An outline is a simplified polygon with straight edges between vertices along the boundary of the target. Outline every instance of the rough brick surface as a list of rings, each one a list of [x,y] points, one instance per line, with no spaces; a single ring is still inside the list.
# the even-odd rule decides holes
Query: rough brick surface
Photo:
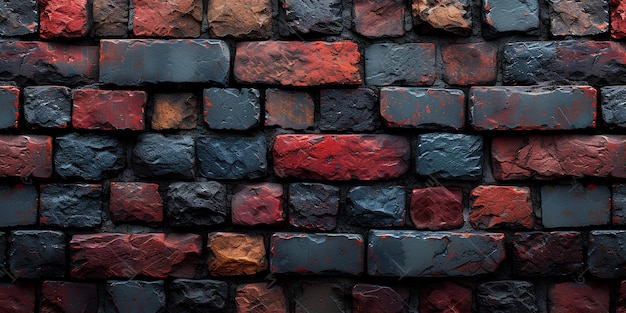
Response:
[[[607,186],[593,185],[582,186],[560,185],[546,185],[541,188],[541,200],[542,222],[544,227],[552,228],[557,227],[574,227],[604,225],[609,225],[611,218],[611,214],[610,210],[611,206],[611,192]]]
[[[123,280],[125,281],[107,281],[106,286],[107,302],[105,302],[105,312],[110,313],[122,313],[126,312],[133,313],[157,313],[165,310],[166,303],[164,285],[163,281]]]
[[[7,239],[6,241],[7,236],[4,232],[0,232],[0,270],[2,270],[3,274],[0,277],[1,278],[7,275],[7,273],[4,273],[6,270],[6,259],[7,259],[6,255]]]
[[[509,280],[504,280],[500,281],[495,281],[484,283],[478,286],[477,299],[479,308],[478,313],[504,312],[526,312],[530,313],[539,312],[535,295],[535,288],[533,284],[525,281]]]
[[[218,182],[179,182],[170,184],[167,191],[166,212],[167,219],[170,225],[175,226],[189,226],[212,225],[223,224],[226,220],[228,207],[226,201],[226,187]]]
[[[431,43],[407,43],[403,44],[389,43],[383,43],[368,45],[365,50],[365,79],[368,85],[408,85],[417,86],[430,85],[434,84],[436,73],[435,61],[436,51],[435,45]]]
[[[438,178],[453,179],[467,179],[465,180],[479,179],[482,175],[482,137],[474,135],[442,133],[419,134],[419,139],[417,161],[417,174],[425,176],[430,176]]]
[[[78,38],[86,36],[89,30],[88,11],[88,0],[65,1],[57,0],[39,0],[39,7],[40,15],[39,19],[40,35],[42,39],[63,38]]]
[[[187,130],[196,128],[198,114],[196,109],[198,101],[197,100],[193,93],[160,93],[154,95],[154,103],[151,122],[151,129],[158,130],[183,129]]]
[[[626,2],[619,0],[609,0],[610,11],[610,34],[611,38],[616,39],[622,39],[626,38],[626,15],[623,13],[626,12]]]
[[[343,286],[338,283],[302,283],[299,287],[295,288],[293,297],[296,304],[294,313],[320,312],[331,313],[342,313],[347,311],[346,292]]]
[[[348,205],[346,211],[348,215],[348,223],[364,227],[376,228],[383,227],[396,227],[405,225],[405,192],[403,188],[399,186],[382,187],[372,186],[357,186],[349,190],[348,195]]]
[[[202,280],[176,279],[169,284],[166,292],[167,298],[167,310],[172,312],[189,313],[201,313],[222,312],[226,309],[229,298],[229,287],[226,282],[214,280]]]
[[[250,283],[238,286],[236,290],[235,301],[236,312],[241,313],[265,313],[263,312],[285,313],[289,313],[289,307],[288,300],[282,287],[278,286],[269,286],[265,283]]]
[[[326,0],[309,2],[305,2],[297,0],[281,0],[282,7],[284,14],[281,13],[279,21],[279,31],[282,36],[287,36],[295,34],[312,35],[320,34],[329,35],[340,35],[343,29],[342,18],[342,5],[341,0]]]
[[[611,209],[612,223],[615,225],[626,225],[626,184],[615,184],[612,186]]]
[[[267,269],[267,262],[264,238],[262,235],[253,235],[238,233],[216,232],[214,233],[209,233],[207,247],[209,252],[209,256],[207,262],[209,274],[213,276],[226,276],[253,275],[261,272]]]
[[[404,291],[397,291],[390,287],[384,286],[358,283],[352,288],[352,312],[355,313],[380,312],[397,313],[403,313],[408,305],[409,299],[409,294]]]
[[[364,36],[369,37],[391,37],[404,35],[404,25],[405,5],[402,0],[380,1],[382,0],[356,0],[353,5],[354,13],[354,23],[355,31]]]
[[[610,128],[622,128],[626,127],[626,108],[623,104],[626,100],[626,86],[608,86],[601,88],[601,111],[603,120]]]
[[[626,240],[626,231],[620,230],[600,230],[596,231],[591,231],[589,238],[589,242],[587,254],[587,262],[590,273],[597,277],[604,278],[612,278],[623,277],[626,273],[626,265],[623,261],[625,257],[625,252],[623,248]]]
[[[35,306],[36,298],[34,285],[30,283],[20,282],[15,284],[11,283],[0,283],[0,311],[4,312],[19,313],[31,313],[35,311]]]
[[[132,160],[134,173],[139,177],[152,178],[161,178],[190,179],[194,177],[195,151],[193,138],[185,135],[166,135],[154,133],[145,133],[138,136],[137,141],[133,150],[133,156]]]
[[[37,222],[37,216],[39,201],[39,197],[37,189],[34,185],[27,185],[19,184],[17,185],[0,185],[0,227],[35,225]]]
[[[550,302],[549,311],[553,313],[568,313],[585,312],[594,313],[609,312],[610,304],[610,297],[608,285],[598,282],[591,282],[583,284],[568,282],[552,285],[548,295]]]
[[[93,0],[93,7],[94,35],[101,37],[125,37],[128,35],[129,13],[130,4],[128,0]]]
[[[491,229],[496,228],[519,229],[532,229],[534,225],[534,218],[530,195],[530,188],[526,187],[500,186],[478,186],[471,191],[470,198],[471,203],[470,212],[470,222],[473,227],[477,229]]]
[[[267,89],[265,95],[265,126],[275,126],[292,129],[306,129],[314,126],[315,108],[315,104],[310,94],[304,91],[296,91],[276,89]]]
[[[0,152],[0,177],[28,177],[49,178],[52,174],[52,137],[37,135],[22,135],[18,136],[6,135],[0,135],[0,144],[3,148]]]
[[[8,264],[11,272],[14,277],[31,279],[53,277],[63,277],[65,273],[66,261],[66,244],[65,233],[58,231],[37,231],[19,230],[11,232],[9,239],[9,247],[8,252],[9,260]]]
[[[465,36],[471,34],[472,24],[471,9],[470,7],[471,1],[467,0],[412,0],[412,13],[414,20],[414,25],[422,27],[426,32],[430,29],[441,30],[455,34]]]
[[[24,118],[27,124],[34,127],[51,128],[66,128],[71,124],[72,96],[71,89],[60,86],[34,86],[24,88],[23,95],[24,93]]]
[[[204,121],[210,129],[221,129],[246,130],[258,126],[260,118],[260,93],[257,89],[249,88],[244,88],[239,90],[234,88],[211,88],[204,90],[203,94],[204,104]]]
[[[265,177],[267,172],[266,145],[265,138],[261,136],[256,137],[215,136],[211,137],[202,137],[198,138],[196,146],[196,152],[199,163],[200,174],[205,177],[211,179],[233,180],[234,179],[253,179]]]
[[[94,313],[98,312],[98,294],[97,285],[92,283],[84,283],[57,281],[43,281],[41,289],[41,296],[40,313],[54,313],[58,312],[65,313]]]
[[[346,131],[353,132],[374,131],[379,125],[378,115],[376,111],[377,97],[373,90],[366,88],[360,88],[358,89],[323,89],[320,93],[320,115],[319,128],[324,131]]]
[[[240,39],[244,38],[249,39],[262,39],[269,38],[272,24],[272,9],[270,0],[245,0],[239,1],[219,0],[209,1],[208,10],[208,21],[210,34],[215,37],[234,37]]]
[[[454,312],[459,313],[472,313],[472,290],[469,288],[450,281],[439,281],[441,282],[430,283],[423,286],[420,292],[419,312],[424,313]]]
[[[102,219],[102,185],[98,184],[46,184],[41,186],[41,191],[39,220],[40,224],[48,226],[67,227],[94,227],[100,224]]]
[[[111,217],[114,223],[144,223],[153,225],[160,224],[163,220],[163,201],[158,191],[159,185],[152,183],[130,182],[111,182],[109,188],[110,197],[109,206]]]
[[[609,13],[608,0],[588,2],[583,2],[572,0],[548,0],[550,11],[551,24],[550,30],[552,35],[557,36],[564,36],[568,35],[581,36],[594,35],[606,33],[609,27]]]
[[[507,35],[510,33],[523,33],[536,35],[540,26],[539,13],[539,7],[538,0],[485,0],[483,3],[483,24],[482,33],[485,38],[493,38]]]
[[[147,94],[142,91],[110,90],[79,89],[73,91],[73,99],[72,122],[73,127],[77,129],[98,130],[144,130],[144,110],[147,100]]]
[[[239,185],[234,187],[231,203],[231,215],[233,224],[243,226],[259,226],[264,225],[277,227],[283,225],[285,221],[283,205],[284,202],[283,197],[284,192],[282,184],[272,183],[258,183],[254,184]]]
[[[70,133],[56,138],[55,154],[54,159],[55,173],[63,178],[73,178],[78,177],[87,180],[99,180],[120,171],[125,167],[126,161],[126,151],[118,139],[114,137],[89,134]]]
[[[17,128],[19,119],[20,95],[20,89],[14,86],[0,86],[0,128]]]
[[[463,194],[461,189],[457,188],[450,188],[442,186],[434,186],[420,189],[413,189],[411,197],[409,211],[411,219],[415,227],[419,229],[436,230],[447,230],[462,227],[464,223],[463,216]]]
[[[559,232],[531,232],[515,233],[513,237],[513,254],[514,264],[513,268],[516,273],[523,276],[539,276],[554,275],[558,276],[571,275],[581,272],[583,268],[584,260],[583,250],[584,244],[582,236],[580,232],[569,232],[561,231]]]
[[[134,8],[133,21],[133,34],[136,36],[178,37],[199,37],[201,30],[203,5],[201,0],[178,0],[170,1],[146,0],[132,0]]]
[[[429,88],[389,87],[383,87],[380,92],[380,114],[387,126],[397,128],[449,128],[455,130],[463,128],[465,121],[465,95],[462,90],[451,89]]]
[[[294,227],[311,230],[328,231],[335,229],[337,222],[337,216],[339,209],[339,187],[317,183],[294,183],[289,186],[289,224]]]
[[[0,36],[16,36],[32,34],[37,32],[39,28],[38,17],[38,0],[26,0],[24,1],[4,1],[0,6]]]
[[[476,43],[448,45],[442,49],[442,57],[444,69],[443,76],[443,80],[452,85],[491,85],[495,83],[497,74],[497,55],[498,51],[497,47],[488,43],[481,42]]]

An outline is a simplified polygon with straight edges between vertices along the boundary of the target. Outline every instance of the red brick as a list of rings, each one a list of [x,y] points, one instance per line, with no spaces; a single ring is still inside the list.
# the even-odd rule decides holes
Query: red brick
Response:
[[[42,39],[61,38],[78,38],[83,37],[88,34],[89,27],[87,6],[88,0],[75,0],[71,1],[61,0],[39,0],[40,20],[40,35]]]
[[[246,84],[260,83],[265,84],[275,84],[295,86],[310,86],[336,84],[357,85],[362,82],[361,75],[359,71],[360,54],[356,43],[347,41],[331,42],[314,41],[310,42],[284,41],[263,41],[259,42],[243,42],[237,44],[234,66],[235,77],[238,82]]]
[[[534,221],[533,210],[530,198],[530,189],[526,187],[500,186],[478,186],[471,191],[470,198],[471,203],[470,212],[470,222],[473,227],[477,229],[489,229],[505,227],[511,229],[532,229],[534,225]]]
[[[20,93],[20,89],[14,86],[0,86],[0,128],[17,128],[18,126],[19,115]]]
[[[134,6],[133,33],[136,36],[178,37],[199,37],[201,32],[202,16],[202,0],[171,0],[167,1],[155,0],[131,0]]]
[[[19,135],[15,136],[9,135],[0,135],[0,177],[26,177],[49,178],[52,174],[52,137],[39,135]]]
[[[549,308],[549,312],[554,313],[578,313],[582,312],[589,313],[604,313],[609,312],[610,302],[610,297],[608,285],[598,282],[590,282],[585,285],[571,282],[566,282],[553,285],[550,289],[549,294],[549,299],[551,303]]]
[[[524,233],[515,233],[513,239],[513,247],[514,269],[517,274],[525,276],[540,276],[553,275],[558,276],[578,274],[583,270],[584,260],[583,249],[584,245],[582,236],[580,232],[526,232]]]
[[[209,274],[215,276],[226,276],[253,275],[261,272],[267,269],[267,260],[263,235],[253,235],[237,233],[216,232],[208,234],[208,243],[209,257],[207,261]]]
[[[283,225],[285,221],[283,209],[283,185],[274,183],[257,183],[237,186],[233,191],[231,205],[232,221],[233,225],[248,226],[257,226],[261,225],[278,226]]]
[[[458,228],[462,227],[464,223],[463,216],[463,197],[462,190],[458,188],[449,188],[441,186],[413,189],[410,204],[410,216],[415,227],[419,229],[438,230],[444,230]]]
[[[277,176],[283,178],[288,177],[304,179],[347,180],[355,179],[360,180],[373,180],[397,178],[404,175],[409,168],[410,144],[405,137],[386,135],[340,135],[295,134],[277,136],[273,148],[274,171]]]
[[[271,0],[240,0],[236,1],[228,0],[213,0],[209,2],[207,16],[210,35],[214,37],[226,37],[230,36],[241,39],[266,39],[270,37],[272,18]]]
[[[116,223],[133,222],[141,222],[149,224],[160,224],[163,220],[163,201],[158,191],[159,184],[135,182],[110,182],[110,208],[112,220]]]
[[[73,102],[72,123],[74,127],[78,129],[101,130],[144,130],[144,108],[147,101],[147,94],[142,91],[79,89],[73,91]]]
[[[288,301],[282,287],[278,286],[269,286],[265,283],[252,283],[238,286],[236,290],[235,300],[236,312],[241,313],[290,313]]]
[[[620,0],[610,0],[609,4],[610,6],[610,32],[611,38],[616,39],[622,39],[626,38],[626,1]]]
[[[420,300],[419,313],[438,313],[442,312],[453,313],[471,313],[473,298],[471,289],[455,283],[446,281],[439,282],[431,283],[422,287],[420,294]]]
[[[404,23],[405,5],[402,0],[355,0],[353,5],[354,7],[354,19],[355,31],[364,36],[369,37],[385,37],[400,36],[404,35]]]
[[[283,128],[298,129],[306,129],[314,126],[315,105],[310,94],[304,91],[292,91],[276,89],[267,89],[265,94],[266,98],[265,103],[265,126],[278,126]]]
[[[81,283],[58,281],[43,281],[41,291],[41,308],[40,313],[90,313],[98,313],[98,294],[97,285],[93,283]]]
[[[100,233],[92,234],[74,235],[69,244],[71,256],[71,277],[77,279],[100,278],[111,278],[116,277],[132,279],[136,277],[165,278],[169,276],[187,278],[194,278],[196,267],[200,262],[200,256],[202,249],[202,240],[199,235],[191,234],[165,234],[159,233],[137,234]]]
[[[187,130],[196,128],[197,120],[197,98],[191,93],[174,93],[170,94],[156,94],[154,97],[154,103],[151,124],[152,129],[156,130],[177,129],[183,129]]]
[[[31,313],[35,312],[35,289],[33,285],[22,282],[15,283],[17,284],[0,283],[0,312],[15,313]]]
[[[475,43],[448,45],[442,49],[442,56],[444,71],[443,76],[443,80],[452,85],[491,85],[495,83],[497,74],[497,58],[498,48],[488,43],[481,42]]]
[[[359,283],[354,286],[352,290],[352,313],[359,313],[380,312],[393,313],[404,313],[408,307],[409,299],[409,294],[406,290],[397,291],[390,287],[377,285]]]

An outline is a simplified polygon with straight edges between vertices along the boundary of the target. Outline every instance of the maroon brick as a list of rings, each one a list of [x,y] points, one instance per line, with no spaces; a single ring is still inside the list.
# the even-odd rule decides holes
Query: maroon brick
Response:
[[[556,0],[549,0],[551,24],[550,29],[553,36],[565,36],[569,35],[580,36],[584,36],[601,34],[607,32],[609,27],[609,15],[608,0],[596,1]]]
[[[288,301],[285,295],[283,288],[279,286],[269,286],[265,283],[251,283],[238,286],[236,290],[235,301],[236,313],[290,313]]]
[[[292,129],[305,129],[314,127],[315,105],[310,94],[304,91],[292,91],[276,89],[267,89],[265,95],[265,126],[275,126]]]
[[[251,275],[257,274],[267,269],[267,262],[264,237],[260,235],[238,233],[218,232],[208,233],[208,242],[207,246],[209,253],[207,264],[209,274],[213,276],[228,276]]]
[[[497,47],[491,44],[483,42],[478,43],[458,44],[445,46],[442,50],[442,56],[444,72],[443,73],[443,80],[452,85],[491,85],[495,83],[497,74],[497,55],[498,51]]]
[[[405,5],[402,0],[355,0],[353,5],[354,11],[354,19],[355,31],[364,36],[369,37],[391,37],[404,35],[404,25]]]
[[[415,227],[419,229],[438,230],[444,230],[462,227],[464,223],[463,216],[463,197],[462,190],[458,188],[450,188],[442,186],[429,187],[418,189],[413,189],[410,204],[410,216]]]
[[[410,146],[408,141],[405,137],[386,135],[322,135],[306,134],[294,135],[277,135],[273,149],[274,171],[277,176],[282,178],[289,177],[305,179],[346,180],[354,179],[361,180],[374,180],[395,178],[403,175],[407,172],[410,152]]]
[[[354,286],[352,290],[352,313],[359,313],[380,312],[393,313],[404,313],[408,307],[409,299],[409,293],[405,290],[397,291],[390,287],[377,285],[359,283]]]
[[[622,39],[626,38],[626,14],[624,14],[626,11],[626,1],[620,0],[609,0],[610,12],[610,34],[611,38],[616,39]]]
[[[270,37],[272,22],[272,9],[270,0],[241,0],[237,1],[225,0],[214,0],[209,2],[207,16],[210,35],[216,37],[234,37],[240,39],[266,39]]]
[[[616,313],[625,313],[626,311],[626,280],[625,280],[620,283],[619,291],[618,292],[618,296],[616,308]]]
[[[310,86],[336,84],[351,85],[359,85],[362,81],[359,70],[360,54],[356,43],[347,41],[333,42],[315,41],[311,42],[281,41],[262,41],[260,42],[243,42],[237,44],[234,66],[235,77],[238,82],[246,84],[260,83],[265,84],[275,84],[295,86]]]
[[[93,5],[94,34],[99,37],[128,37],[129,12],[129,0],[94,0]]]
[[[585,284],[581,284],[570,282],[566,282],[553,285],[550,289],[549,294],[550,305],[548,310],[552,313],[577,313],[581,312],[594,313],[601,313],[609,312],[610,304],[610,298],[609,287],[605,283],[595,282],[590,282]]]
[[[23,313],[31,313],[35,312],[35,301],[36,303],[35,289],[32,284],[23,282],[14,283],[0,283],[0,312]]]
[[[104,130],[144,130],[144,110],[147,100],[147,94],[142,91],[108,90],[86,89],[78,89],[73,91],[73,102],[72,123],[75,129]]]
[[[420,292],[419,311],[421,313],[438,313],[442,312],[457,313],[472,313],[472,291],[471,289],[453,282],[445,281],[438,282],[430,283],[422,287]]]
[[[52,174],[52,137],[39,135],[0,135],[0,165],[0,177],[26,177],[49,178]]]
[[[283,225],[285,221],[283,209],[283,187],[281,184],[264,182],[264,183],[249,184],[236,186],[233,191],[231,206],[232,221],[233,225],[248,226],[255,226],[266,225],[276,227]]]
[[[513,253],[514,264],[513,268],[516,273],[523,276],[539,276],[554,275],[558,276],[571,275],[581,272],[584,264],[584,258],[583,251],[584,245],[582,236],[580,232],[524,232],[522,233],[515,233],[513,239]]]
[[[464,36],[471,34],[472,28],[472,23],[471,10],[470,6],[471,2],[466,0],[412,0],[412,12],[414,25],[418,26],[423,31],[428,31],[432,29],[445,31],[451,33]]]
[[[335,313],[344,313],[348,311],[346,300],[347,295],[342,285],[338,283],[303,283],[293,290],[294,296],[293,296],[295,304],[296,302],[294,313],[310,313],[314,312]]]
[[[0,86],[0,128],[17,128],[18,126],[19,115],[20,93],[20,89],[14,86]]]
[[[111,217],[114,223],[136,222],[140,222],[148,224],[160,224],[163,220],[163,201],[158,191],[159,185],[152,183],[130,182],[110,182],[110,197],[109,208],[111,212]]]
[[[97,285],[93,283],[82,283],[58,281],[43,281],[41,291],[41,302],[40,307],[41,313],[98,313],[98,294]]]
[[[88,0],[82,0],[68,1],[60,0],[39,0],[40,20],[39,18],[40,32],[41,39],[62,38],[78,38],[86,36],[89,30],[88,11]]]
[[[71,277],[77,279],[100,278],[107,278],[118,277],[131,279],[137,277],[165,278],[169,276],[176,277],[191,278],[195,277],[195,271],[200,261],[200,256],[202,249],[202,240],[199,235],[189,234],[165,234],[159,233],[137,234],[102,233],[92,234],[74,235],[69,244],[71,259]]]
[[[171,93],[163,94],[159,93],[154,96],[154,102],[151,123],[152,129],[157,130],[182,129],[188,130],[191,129],[195,129],[197,125],[197,99],[193,93]]]
[[[505,227],[511,229],[532,229],[534,225],[534,221],[533,210],[530,198],[530,189],[526,187],[502,186],[478,186],[471,191],[470,198],[471,203],[470,212],[470,222],[473,227],[477,229],[489,229]]]
[[[152,0],[131,0],[134,6],[133,25],[133,34],[136,36],[178,37],[199,37],[201,32],[202,16],[202,10],[203,6],[201,0],[172,0],[168,1]]]

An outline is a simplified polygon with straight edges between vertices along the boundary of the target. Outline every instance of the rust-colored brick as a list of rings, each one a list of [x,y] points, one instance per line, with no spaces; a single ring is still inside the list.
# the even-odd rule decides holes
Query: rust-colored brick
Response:
[[[132,0],[134,5],[133,34],[136,36],[178,37],[194,38],[199,36],[201,32],[202,14],[202,0],[170,0],[166,1],[156,0]]]
[[[497,71],[497,53],[498,51],[496,47],[488,43],[480,42],[482,43],[456,44],[447,46],[442,49],[442,58],[444,66],[444,80],[451,85],[491,85],[496,81]]]
[[[475,229],[490,229],[504,227],[511,229],[533,229],[534,221],[532,205],[530,199],[530,189],[526,187],[502,186],[478,186],[472,190],[470,195],[472,203],[470,210],[470,222]]]
[[[387,37],[400,36],[404,35],[404,21],[405,5],[402,0],[354,0],[354,18],[355,30],[362,35],[368,37]]]
[[[230,36],[243,39],[264,39],[269,38],[271,29],[272,15],[271,3],[270,0],[240,0],[236,1],[230,0],[209,0],[207,16],[208,17],[209,29],[211,36],[220,38]]]
[[[215,232],[208,235],[208,247],[210,254],[207,262],[210,275],[224,276],[253,275],[263,271],[267,269],[267,263],[264,239],[262,235],[252,235],[235,233]]]
[[[151,123],[152,129],[157,130],[180,129],[195,129],[197,124],[197,98],[191,93],[174,93],[170,94],[156,94],[154,97],[154,104]]]

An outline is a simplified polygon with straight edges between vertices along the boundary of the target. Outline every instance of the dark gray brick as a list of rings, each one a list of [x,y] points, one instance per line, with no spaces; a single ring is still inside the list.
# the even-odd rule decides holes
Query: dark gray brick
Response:
[[[279,31],[281,36],[290,36],[295,34],[330,35],[340,35],[343,29],[342,20],[342,7],[341,0],[299,1],[301,0],[280,0],[283,9],[279,21]]]
[[[534,35],[538,35],[538,30],[540,25],[539,16],[539,6],[537,0],[483,0],[483,24],[482,33],[485,38],[494,38],[517,32]]]
[[[623,248],[626,244],[626,231],[622,230],[599,230],[590,232],[587,256],[587,263],[591,274],[597,277],[611,279],[626,276],[626,250]]]
[[[333,230],[336,226],[339,207],[339,187],[317,183],[294,183],[289,186],[289,222],[291,226],[301,228],[313,230],[328,231]]]
[[[0,86],[0,128],[17,128],[18,124],[20,101],[20,89],[14,86]],[[0,2],[0,6],[2,5]]]
[[[168,311],[180,313],[218,313],[225,312],[229,299],[229,288],[226,282],[214,280],[199,280],[177,279],[169,283],[167,289],[167,307]]]
[[[165,311],[165,293],[163,281],[147,281],[132,280],[128,281],[107,281],[106,286],[106,290],[107,296],[105,304],[105,313],[124,313],[128,312],[157,313]]]
[[[93,227],[101,224],[102,206],[102,185],[96,184],[47,184],[41,186],[40,214],[39,223],[47,226],[68,227]]]
[[[195,176],[193,172],[195,160],[194,151],[194,142],[192,137],[180,135],[166,135],[153,133],[140,134],[133,150],[133,170],[138,177],[151,178],[191,179]]]
[[[536,84],[543,81],[555,81],[560,82],[564,79],[559,75],[549,70],[556,57],[557,42],[543,41],[545,42],[518,42],[505,44],[503,50],[503,80],[504,84],[515,85],[515,84],[526,85]]]
[[[311,313],[315,312],[334,313],[343,313],[347,312],[347,303],[349,299],[348,295],[340,283],[303,283],[293,289],[295,305],[294,313]]]
[[[104,136],[89,134],[83,134],[71,133],[71,134],[60,136],[56,138],[56,150],[54,158],[55,172],[62,178],[73,178],[77,177],[87,180],[100,180],[107,177],[111,174],[118,172],[125,167],[126,155],[125,149],[116,137]]]
[[[541,205],[543,226],[548,228],[565,227],[576,227],[589,226],[608,225],[611,219],[610,204],[611,192],[607,186],[595,185],[581,186],[583,185],[547,185],[541,187]]]
[[[201,175],[210,179],[254,179],[266,176],[267,168],[267,161],[266,157],[267,151],[265,138],[261,136],[255,137],[243,137],[222,136],[218,137],[202,137],[197,140],[196,151]]]
[[[419,139],[417,161],[417,171],[419,175],[450,179],[468,179],[466,180],[479,179],[482,175],[482,167],[481,163],[482,153],[482,137],[474,135],[442,133],[431,133],[419,135]]]
[[[533,284],[525,281],[507,280],[493,281],[478,285],[477,296],[479,309],[478,313],[506,312],[529,313],[534,313],[539,312],[535,295],[535,289]]]
[[[361,132],[364,131],[374,131],[380,124],[378,117],[376,105],[377,101],[377,96],[371,89],[365,88],[357,89],[325,89],[320,91],[320,117],[319,128],[323,130]]]
[[[386,43],[369,45],[365,50],[365,75],[367,84],[374,85],[432,85],[436,77],[435,62],[435,45],[430,43],[408,43],[404,44]]]
[[[0,2],[0,36],[19,36],[37,33],[39,24],[38,0],[31,0],[7,1],[9,0]]]
[[[24,116],[27,123],[35,127],[64,128],[68,127],[71,122],[72,98],[71,88],[59,86],[35,86],[23,88],[24,95]]]
[[[612,188],[612,209],[611,213],[612,217],[612,223],[615,225],[626,225],[626,184],[615,184]]]
[[[397,186],[384,187],[366,186],[358,186],[351,189],[348,194],[348,203],[347,210],[348,218],[348,223],[359,226],[372,228],[404,226],[405,219],[406,194],[403,187]]]
[[[227,194],[226,188],[222,184],[215,182],[177,182],[169,185],[167,193],[166,216],[169,224],[173,226],[184,226],[215,225],[225,223],[228,210],[226,198]]]
[[[64,232],[56,231],[19,230],[11,232],[9,240],[10,245],[8,254],[10,271],[17,278],[36,278],[63,277],[65,273],[66,257],[65,246],[66,248],[66,240]]]
[[[387,125],[391,127],[414,128],[450,128],[456,130],[462,128],[465,123],[465,95],[462,90],[429,88],[389,87],[381,88],[380,103],[380,113]]]
[[[2,273],[5,268],[6,263],[6,257],[7,237],[5,233],[4,232],[0,232],[0,273]],[[0,278],[4,277],[6,274],[5,272],[4,274],[0,274]]]
[[[618,127],[622,128],[626,127],[626,104],[626,86],[609,86],[601,88],[601,107],[602,117],[605,123],[611,127]]]
[[[13,186],[5,185],[0,185],[0,227],[34,225],[37,223],[38,193],[36,187],[33,185],[17,185]]]
[[[221,129],[246,130],[258,126],[260,119],[260,94],[257,89],[249,88],[244,88],[239,90],[234,88],[212,88],[208,89],[204,89],[204,120],[210,129]]]

